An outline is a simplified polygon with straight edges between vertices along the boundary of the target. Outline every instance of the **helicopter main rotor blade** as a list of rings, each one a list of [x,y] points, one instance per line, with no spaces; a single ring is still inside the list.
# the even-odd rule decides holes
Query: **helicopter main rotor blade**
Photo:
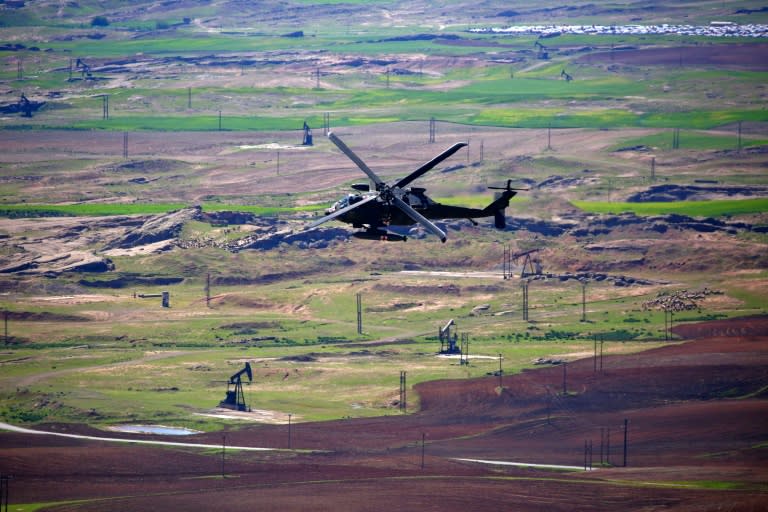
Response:
[[[460,149],[468,145],[468,143],[461,142],[453,145],[434,158],[417,169],[407,176],[398,181],[393,187],[400,188],[404,187],[430,170],[454,154]]]
[[[338,210],[315,221],[307,225],[305,229],[310,229],[315,227],[326,222],[334,219],[352,210],[361,206],[378,198],[378,194],[374,194],[367,197],[360,201]]]
[[[440,238],[441,242],[445,242],[447,237],[445,233],[432,222],[420,214],[409,205],[399,198],[395,196],[392,199],[393,203],[412,219],[421,224],[429,231]]]
[[[384,183],[362,160],[342,141],[334,133],[329,133],[328,138],[347,156],[375,183],[377,191]]]

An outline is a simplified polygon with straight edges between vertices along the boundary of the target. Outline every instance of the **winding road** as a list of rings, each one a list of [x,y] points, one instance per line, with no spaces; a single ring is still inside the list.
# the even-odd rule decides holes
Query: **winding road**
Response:
[[[46,431],[40,431],[16,426],[6,423],[0,422],[0,430],[4,430],[19,433],[37,435],[48,435],[78,439],[111,442],[192,448],[218,449],[223,446],[219,444],[187,443],[170,441],[140,440],[72,434]],[[485,464],[551,470],[573,471],[594,470],[594,468],[583,468],[579,466],[559,465],[477,459],[459,458],[453,458],[458,461]],[[226,446],[226,449],[248,451],[294,451],[272,448],[241,446]]]
[[[186,447],[212,449],[217,449],[223,446],[219,444],[185,443],[181,442],[148,440],[106,437],[83,435],[62,433],[58,432],[42,431],[35,430],[0,422],[0,430],[4,430],[18,433],[38,435],[48,435],[78,439],[111,442],[139,444],[166,446]],[[271,448],[236,446],[226,446],[227,449],[249,451],[276,451],[279,449]]]

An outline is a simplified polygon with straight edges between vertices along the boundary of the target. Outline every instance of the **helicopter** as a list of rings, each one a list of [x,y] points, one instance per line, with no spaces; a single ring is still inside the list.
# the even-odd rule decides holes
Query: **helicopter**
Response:
[[[511,188],[511,180],[507,181],[506,187],[489,187],[489,189],[503,190],[499,197],[483,209],[439,204],[425,194],[426,189],[418,187],[407,187],[411,183],[469,144],[463,142],[455,143],[444,151],[403,178],[389,184],[384,181],[356,154],[335,134],[329,133],[327,137],[369,177],[374,189],[367,183],[351,185],[357,192],[349,194],[338,200],[325,211],[325,216],[307,225],[306,229],[310,229],[335,219],[364,230],[353,233],[353,237],[370,240],[391,241],[406,241],[408,237],[387,230],[387,226],[409,226],[417,223],[436,236],[444,243],[447,238],[446,233],[434,224],[430,219],[467,219],[477,226],[473,219],[493,216],[495,227],[502,230],[506,227],[505,208],[509,206],[509,201],[520,189]]]

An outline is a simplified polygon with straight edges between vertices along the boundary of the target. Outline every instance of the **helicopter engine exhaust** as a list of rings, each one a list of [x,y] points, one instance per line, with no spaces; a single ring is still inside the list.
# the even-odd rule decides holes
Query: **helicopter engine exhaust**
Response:
[[[359,232],[354,232],[352,235],[353,237],[366,240],[385,241],[389,241],[393,242],[398,241],[407,241],[407,237],[402,235],[397,234],[384,231],[363,231]]]

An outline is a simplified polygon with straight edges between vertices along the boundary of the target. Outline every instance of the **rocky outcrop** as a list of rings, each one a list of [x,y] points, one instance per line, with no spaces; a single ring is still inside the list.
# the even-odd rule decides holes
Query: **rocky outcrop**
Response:
[[[603,215],[591,217],[569,231],[570,235],[577,237],[588,237],[608,234],[614,229],[635,226],[645,231],[653,231],[659,233],[663,233],[673,228],[683,230],[693,230],[699,232],[713,232],[720,231],[732,234],[745,230],[753,231],[753,225],[742,222],[728,222],[713,218],[694,218],[683,215],[676,214],[652,216],[639,216],[629,213],[618,215]]]
[[[124,274],[114,279],[101,280],[95,279],[82,279],[77,283],[83,286],[94,288],[100,288],[119,289],[134,286],[162,286],[178,284],[185,280],[181,277],[155,277],[132,274]]]
[[[120,249],[125,249],[137,246],[150,244],[179,237],[186,222],[193,220],[199,220],[201,216],[201,208],[197,206],[174,211],[167,214],[149,218],[142,225],[128,231],[121,236],[104,245],[103,250]]]
[[[336,241],[347,241],[350,235],[349,231],[343,228],[329,228],[320,230],[316,229],[305,231],[296,231],[289,229],[281,230],[266,234],[254,236],[250,236],[234,241],[227,247],[230,251],[235,252],[248,249],[265,250],[274,249],[282,244],[286,244],[306,249],[315,249],[324,248]]]
[[[28,254],[0,268],[0,274],[45,274],[52,277],[64,272],[104,272],[114,270],[114,264],[110,259],[98,256],[85,251],[72,251],[54,255],[40,255]]]
[[[524,230],[545,236],[553,237],[562,235],[579,225],[576,221],[550,221],[538,219],[526,218],[517,218],[507,217],[506,222],[506,230],[515,231]]]
[[[723,186],[711,185],[707,186],[693,185],[662,184],[652,186],[648,189],[629,196],[626,202],[668,202],[684,200],[707,200],[725,197],[763,197],[768,195],[768,187],[752,186]]]
[[[255,224],[259,224],[259,217],[251,213],[234,211],[220,211],[216,212],[201,212],[198,220],[214,225],[220,226],[225,225],[234,225]]]
[[[598,179],[594,177],[584,176],[569,176],[551,175],[534,186],[538,189],[558,189],[573,188],[579,186],[587,185],[592,183],[596,183]],[[589,173],[589,169],[584,169],[582,173]]]

